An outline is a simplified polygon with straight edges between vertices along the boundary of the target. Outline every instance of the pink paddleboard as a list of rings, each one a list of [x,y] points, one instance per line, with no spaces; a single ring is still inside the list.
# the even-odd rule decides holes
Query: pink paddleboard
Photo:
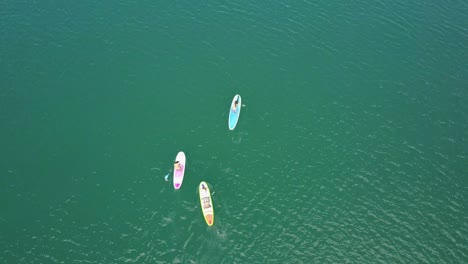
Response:
[[[178,170],[174,168],[173,177],[173,181],[174,187],[175,189],[179,189],[181,186],[183,181],[185,169],[186,162],[186,158],[184,152],[183,153],[182,151],[177,154],[175,161],[179,161],[180,167],[180,169]]]

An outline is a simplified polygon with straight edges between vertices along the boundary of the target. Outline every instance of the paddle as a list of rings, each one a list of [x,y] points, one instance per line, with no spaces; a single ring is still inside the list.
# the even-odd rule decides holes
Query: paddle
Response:
[[[172,169],[170,169],[167,175],[164,176],[164,178],[166,182],[169,181],[169,177],[172,172]]]

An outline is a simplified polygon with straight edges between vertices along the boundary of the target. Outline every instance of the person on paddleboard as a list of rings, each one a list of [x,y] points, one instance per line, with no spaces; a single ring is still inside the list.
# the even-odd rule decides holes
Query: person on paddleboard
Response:
[[[206,208],[210,208],[211,206],[210,202],[210,198],[206,197],[205,197],[203,201],[203,207]]]
[[[174,164],[174,170],[181,171],[182,169],[181,165],[180,165],[179,161],[175,161]]]
[[[239,101],[239,99],[237,98],[233,105],[232,110],[235,112],[237,112],[237,108]]]

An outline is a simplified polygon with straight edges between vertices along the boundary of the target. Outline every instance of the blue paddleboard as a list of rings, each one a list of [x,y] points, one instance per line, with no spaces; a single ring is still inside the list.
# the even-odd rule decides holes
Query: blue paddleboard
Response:
[[[230,130],[234,130],[238,122],[240,114],[241,108],[241,96],[237,94],[238,95],[235,95],[232,101],[230,108],[228,124]],[[237,105],[236,103],[237,101]]]

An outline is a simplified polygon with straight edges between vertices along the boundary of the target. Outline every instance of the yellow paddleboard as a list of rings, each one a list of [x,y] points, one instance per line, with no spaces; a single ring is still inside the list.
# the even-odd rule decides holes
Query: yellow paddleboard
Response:
[[[209,188],[206,182],[202,181],[199,186],[199,195],[200,197],[201,207],[205,220],[208,225],[208,226],[212,226],[214,223],[214,212],[213,205]]]

